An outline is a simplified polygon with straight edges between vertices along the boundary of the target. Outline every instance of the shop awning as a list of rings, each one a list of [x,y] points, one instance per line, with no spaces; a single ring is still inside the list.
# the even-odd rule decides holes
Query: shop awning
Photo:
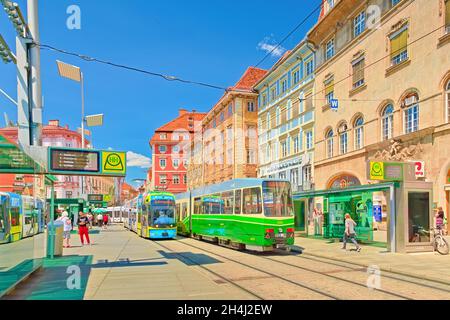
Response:
[[[293,199],[296,200],[306,199],[316,197],[325,196],[333,194],[349,195],[353,193],[360,192],[366,192],[368,191],[373,192],[382,191],[390,188],[393,186],[398,188],[398,183],[392,182],[384,183],[356,186],[343,189],[333,189],[325,190],[313,191],[294,193],[293,195]]]

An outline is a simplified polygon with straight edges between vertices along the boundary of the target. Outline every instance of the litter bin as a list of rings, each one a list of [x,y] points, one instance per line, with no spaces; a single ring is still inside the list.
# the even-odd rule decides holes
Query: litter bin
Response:
[[[55,221],[52,228],[51,222],[47,227],[47,257],[51,257],[52,255],[52,250],[53,252],[53,256],[62,256],[63,252],[63,231],[64,227],[63,223],[59,221]]]

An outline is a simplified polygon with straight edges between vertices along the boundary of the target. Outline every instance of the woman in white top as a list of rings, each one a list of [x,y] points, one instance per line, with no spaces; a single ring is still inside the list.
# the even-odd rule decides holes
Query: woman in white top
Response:
[[[57,219],[63,223],[63,236],[64,240],[63,244],[64,248],[70,248],[70,240],[72,228],[72,223],[67,212],[65,210],[62,214],[60,219]]]

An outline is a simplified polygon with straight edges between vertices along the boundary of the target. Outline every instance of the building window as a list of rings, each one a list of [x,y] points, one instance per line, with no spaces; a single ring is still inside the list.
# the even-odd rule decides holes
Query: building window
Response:
[[[450,33],[450,0],[446,0],[445,4],[446,18],[446,22],[445,20],[446,26],[446,33]]]
[[[73,195],[73,192],[71,191],[66,191],[66,197],[67,199],[71,199]]]
[[[287,79],[284,79],[282,82],[282,93],[285,93],[287,91],[288,87],[288,83]]]
[[[293,81],[294,85],[298,84],[300,80],[300,73],[298,69],[297,70],[293,72]]]
[[[391,0],[391,6],[393,7],[397,5],[401,0]]]
[[[413,94],[404,99],[402,106],[404,109],[404,114],[405,132],[406,134],[418,131],[419,129],[419,99],[417,95],[418,94]]]
[[[334,98],[334,78],[330,78],[332,79],[329,79],[324,82],[325,86],[325,98],[328,104],[331,104],[331,102]]]
[[[446,99],[447,109],[446,107],[447,113],[447,121],[450,122],[450,79],[449,81],[446,88]]]
[[[314,70],[314,62],[312,58],[311,60],[307,61],[306,64],[306,75],[308,76],[312,74],[313,74]]]
[[[288,156],[288,149],[287,142],[286,140],[281,142],[282,154],[282,158],[284,158]]]
[[[300,152],[300,141],[299,136],[295,136],[293,139],[294,149],[294,154],[296,154]]]
[[[187,175],[185,175],[187,174],[183,175],[183,184],[185,184],[186,186],[187,182]]]
[[[179,166],[179,159],[173,159],[173,166],[174,168],[178,168]]]
[[[339,139],[340,154],[342,155],[347,153],[348,151],[348,131],[347,133],[348,128],[346,124],[345,123],[341,125],[340,125],[338,129]]]
[[[257,164],[256,157],[256,151],[251,149],[248,149],[247,152],[247,164]]]
[[[297,187],[299,184],[299,180],[298,169],[292,169],[290,174],[291,176],[291,184],[295,191],[296,189],[297,191]]]
[[[175,155],[176,154],[180,152],[180,147],[178,146],[173,146],[172,151]]]
[[[167,134],[163,133],[165,134],[160,134],[160,139],[165,140],[167,139]]]
[[[312,169],[311,165],[308,165],[303,167],[303,180],[304,184],[310,184],[312,180]]]
[[[363,32],[364,32],[366,25],[366,15],[365,11],[363,11],[355,17],[353,21],[354,31],[354,37],[360,36],[359,35]]]
[[[167,176],[162,174],[162,175],[159,176],[160,181],[160,185],[161,183],[162,185],[167,184]]]
[[[391,47],[391,65],[394,66],[399,64],[404,61],[408,60],[408,50],[407,46],[408,32],[408,26],[405,26],[395,33],[390,37]]]
[[[382,137],[383,141],[389,140],[392,139],[393,135],[393,116],[394,110],[393,106],[389,103],[384,109],[382,113]]]
[[[327,42],[326,47],[326,60],[328,60],[332,58],[334,56],[335,52],[335,46],[334,42],[335,40],[334,38]]]
[[[224,112],[221,112],[220,117],[220,122],[223,122],[225,118],[225,116]]]
[[[267,104],[267,97],[268,96],[264,95],[262,97],[262,102],[263,106],[266,106]]]
[[[281,123],[281,119],[280,114],[281,112],[280,107],[277,107],[276,112],[276,124],[278,127]]]
[[[248,102],[247,104],[247,108],[248,112],[254,112],[256,111],[255,107],[254,102]]]
[[[271,101],[274,101],[276,98],[276,89],[275,87],[271,89]]]
[[[180,184],[180,176],[178,175],[173,175],[173,184],[178,185]]]
[[[363,57],[352,63],[353,73],[353,89],[355,89],[363,85],[364,85],[365,81],[364,73],[365,65],[365,58]]]
[[[364,120],[362,117],[358,117],[360,118],[357,118],[354,124],[355,132],[355,150],[358,150],[363,148],[364,146]]]
[[[233,107],[231,103],[230,103],[228,107],[228,114],[230,117],[233,113]]]
[[[166,153],[167,151],[167,147],[163,145],[159,146],[159,152],[162,153]]]
[[[160,159],[160,166],[161,168],[165,168],[166,166],[166,159]]]
[[[326,136],[326,148],[327,158],[331,159],[334,155],[334,134],[333,130],[330,129],[327,133]]]
[[[313,148],[313,132],[311,131],[307,131],[305,134],[306,145],[306,149],[309,150]]]

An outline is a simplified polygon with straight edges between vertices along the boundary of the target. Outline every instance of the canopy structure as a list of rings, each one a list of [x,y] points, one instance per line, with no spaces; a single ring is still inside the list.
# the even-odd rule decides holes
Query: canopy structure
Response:
[[[103,208],[96,208],[92,210],[92,212],[98,214],[102,214],[108,212],[108,210]]]

